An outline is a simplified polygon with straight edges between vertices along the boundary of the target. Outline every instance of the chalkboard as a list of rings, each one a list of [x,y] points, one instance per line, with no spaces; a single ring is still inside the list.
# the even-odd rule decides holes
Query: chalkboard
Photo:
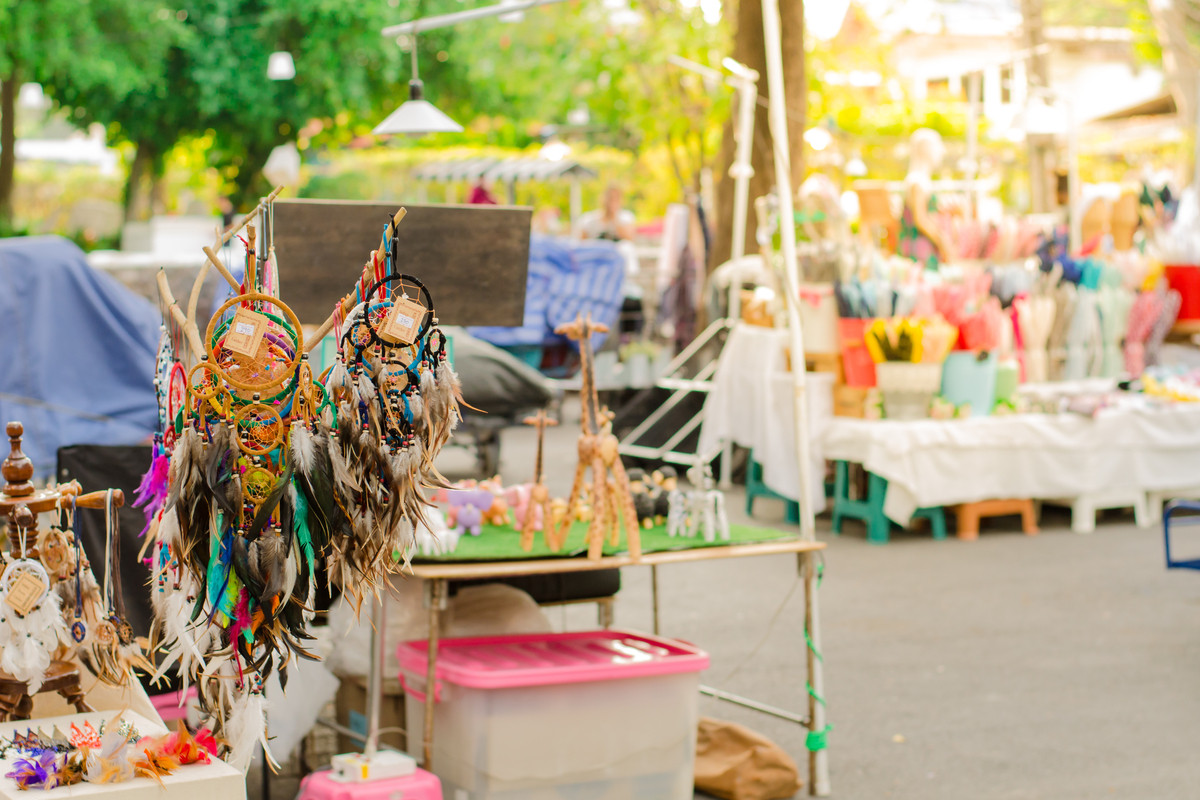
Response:
[[[430,290],[440,323],[452,325],[520,326],[523,322],[532,210],[528,207],[427,205],[404,205],[408,213],[398,227],[398,270],[419,278]],[[305,324],[319,324],[327,318],[337,302],[351,289],[371,251],[377,249],[386,223],[402,204],[325,200],[276,200],[274,204],[274,243],[280,271],[282,298]]]

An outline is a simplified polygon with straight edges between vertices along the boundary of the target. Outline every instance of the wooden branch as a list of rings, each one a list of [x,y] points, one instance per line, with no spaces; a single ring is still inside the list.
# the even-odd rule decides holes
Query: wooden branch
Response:
[[[213,249],[209,245],[202,248],[208,260],[217,270],[237,295],[242,292],[241,285],[219,259]]]
[[[199,297],[210,265],[207,259],[202,265],[193,284],[189,297],[187,309],[187,318],[194,321],[198,303]]]
[[[339,313],[343,314],[352,309],[357,298],[356,294],[352,291],[339,302],[336,309],[317,329],[306,344],[304,349],[306,353],[310,352],[318,346],[320,342],[331,330]],[[396,213],[381,237],[381,244],[377,251],[373,251],[367,265],[369,267],[373,267],[378,253],[384,251],[386,241],[392,236],[397,225],[403,220],[407,213],[406,209],[401,207]]]
[[[259,202],[255,209],[247,214],[237,223],[229,228],[220,238],[213,250],[219,249],[224,246],[227,242],[243,228],[253,220],[263,207],[270,204],[283,190],[284,186],[277,186],[274,190]]]
[[[236,293],[241,293],[241,285],[221,262],[215,252],[220,249],[257,216],[263,207],[270,204],[283,190],[284,186],[277,186],[271,193],[261,200],[254,210],[246,215],[222,234],[212,247],[204,247],[203,250],[208,260],[217,270]]]
[[[205,351],[196,326],[193,320],[185,315],[178,305],[172,293],[164,270],[160,269],[157,276],[157,281],[160,294],[172,317],[182,331],[197,360]]]

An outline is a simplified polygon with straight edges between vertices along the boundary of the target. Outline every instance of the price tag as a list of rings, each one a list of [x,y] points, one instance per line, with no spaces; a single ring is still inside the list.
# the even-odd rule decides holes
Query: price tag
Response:
[[[41,579],[31,572],[22,572],[11,582],[4,600],[19,616],[25,616],[38,605],[47,592],[48,587]]]
[[[251,358],[255,357],[267,329],[269,321],[264,315],[241,307],[235,314],[225,338],[225,348],[236,354]]]
[[[403,344],[411,344],[415,341],[425,314],[427,310],[423,305],[406,297],[402,297],[394,301],[391,311],[380,331],[382,337],[391,341]]]

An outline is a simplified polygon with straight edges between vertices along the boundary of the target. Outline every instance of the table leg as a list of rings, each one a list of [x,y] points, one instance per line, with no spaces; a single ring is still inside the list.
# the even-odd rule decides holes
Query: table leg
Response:
[[[427,582],[427,600],[429,604],[429,625],[424,717],[423,754],[423,768],[428,771],[432,771],[432,749],[434,730],[434,715],[437,692],[436,687],[436,663],[439,640],[440,613],[446,590],[446,581],[442,579],[433,579]]]
[[[817,699],[824,696],[822,661],[816,656],[820,646],[820,633],[817,592],[817,567],[814,552],[800,553],[800,565],[803,573],[805,592],[805,627],[809,640],[806,644],[806,654],[808,681],[811,689],[808,693],[809,732],[823,738],[826,731],[825,705]],[[823,746],[809,751],[809,793],[814,796],[828,796],[831,792],[828,770],[828,752]]]
[[[657,636],[660,632],[659,619],[658,586],[657,575],[657,565],[650,565],[651,589],[652,617],[652,633]]]

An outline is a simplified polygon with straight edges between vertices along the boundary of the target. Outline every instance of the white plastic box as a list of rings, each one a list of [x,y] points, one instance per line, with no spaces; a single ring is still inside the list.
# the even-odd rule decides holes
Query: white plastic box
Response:
[[[596,632],[443,640],[439,645],[432,771],[441,779],[445,800],[692,800],[699,675],[708,665],[708,655],[685,643],[625,632]],[[424,731],[426,642],[420,641],[400,645],[401,680],[407,689],[406,714],[410,750],[420,754]]]

